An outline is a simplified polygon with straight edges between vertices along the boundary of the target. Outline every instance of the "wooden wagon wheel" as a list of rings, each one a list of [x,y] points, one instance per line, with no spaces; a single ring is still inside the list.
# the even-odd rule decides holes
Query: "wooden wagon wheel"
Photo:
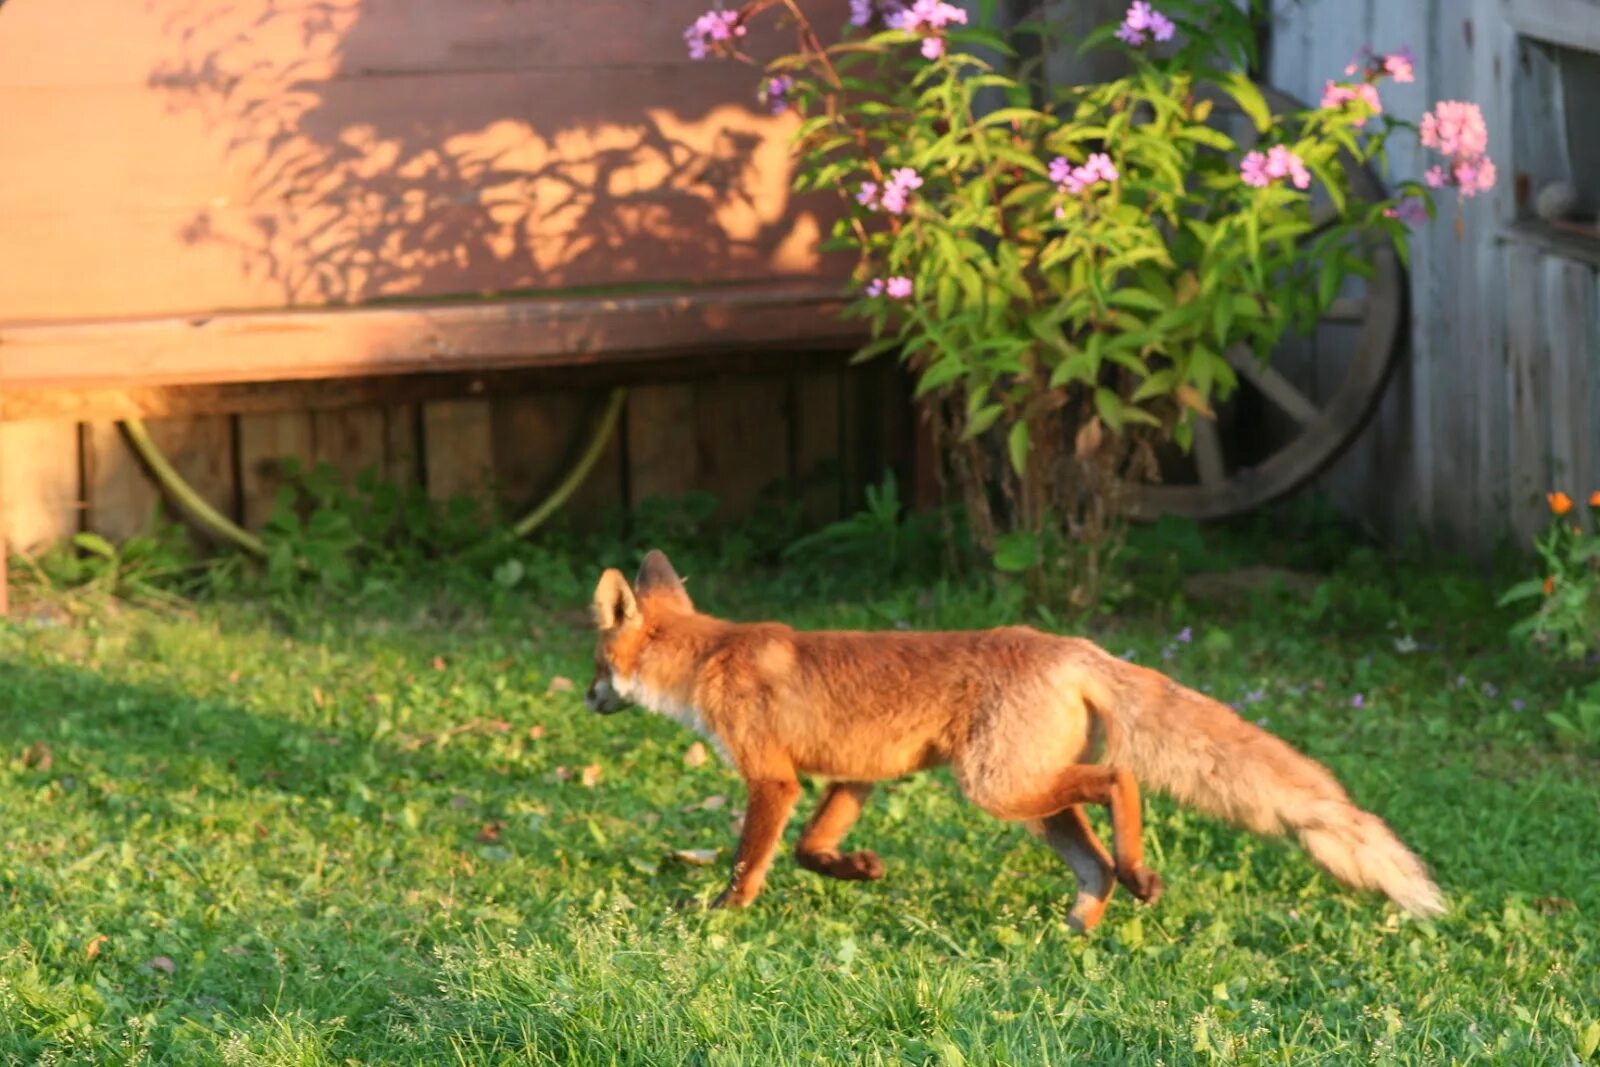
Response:
[[[1371,278],[1352,277],[1309,338],[1286,337],[1264,367],[1245,345],[1235,346],[1224,354],[1239,376],[1239,389],[1216,409],[1217,420],[1196,419],[1193,449],[1187,456],[1172,448],[1161,457],[1162,483],[1138,488],[1134,514],[1145,519],[1167,513],[1194,518],[1217,518],[1243,513],[1290,493],[1324,470],[1352,443],[1369,420],[1398,361],[1398,340],[1405,307],[1405,278],[1397,254],[1387,237],[1374,236],[1359,245],[1372,269]],[[1388,195],[1369,168],[1346,156],[1341,156],[1353,200],[1374,201]],[[1273,113],[1303,109],[1305,105],[1280,91],[1261,87]],[[1314,236],[1337,220],[1331,206],[1313,203]]]

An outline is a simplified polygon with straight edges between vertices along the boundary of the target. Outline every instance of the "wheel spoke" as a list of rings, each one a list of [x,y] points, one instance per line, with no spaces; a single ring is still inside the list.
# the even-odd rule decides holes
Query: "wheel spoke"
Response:
[[[1232,345],[1225,354],[1230,365],[1281,410],[1303,426],[1308,425],[1317,419],[1320,413],[1314,404],[1278,371],[1270,366],[1261,365],[1246,345]]]
[[[1194,433],[1193,446],[1201,485],[1208,487],[1220,485],[1225,477],[1225,468],[1215,419],[1196,414],[1193,420]]]

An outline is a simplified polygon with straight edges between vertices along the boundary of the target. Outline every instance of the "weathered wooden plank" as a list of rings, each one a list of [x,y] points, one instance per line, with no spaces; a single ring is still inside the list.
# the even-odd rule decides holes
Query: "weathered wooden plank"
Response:
[[[337,410],[352,407],[381,407],[394,412],[402,407],[410,414],[389,419],[391,432],[413,438],[402,450],[415,456],[419,402],[559,390],[680,383],[715,375],[770,373],[779,366],[808,371],[837,366],[842,352],[823,349],[794,351],[776,344],[756,349],[694,351],[682,354],[648,354],[595,364],[520,367],[463,374],[445,372],[271,382],[245,382],[199,385],[16,389],[0,390],[0,421],[102,421],[134,417],[150,419],[225,412],[243,414]]]
[[[626,410],[627,474],[630,506],[635,507],[649,498],[677,498],[697,488],[696,415],[693,385],[685,383],[671,383],[636,387],[630,390]]]
[[[84,424],[82,430],[84,495],[87,511],[84,525],[87,529],[116,542],[144,533],[161,510],[162,494],[124,438],[118,422],[97,421]],[[152,439],[159,442],[168,420],[154,420],[147,423]]]
[[[516,72],[471,78],[406,77],[334,82],[318,87],[273,88],[254,100],[247,91],[218,102],[219,115],[190,110],[190,95],[120,89],[0,90],[0,113],[8,114],[8,159],[26,162],[0,175],[0,321],[193,313],[212,308],[261,308],[356,303],[382,298],[694,280],[739,281],[815,275],[832,262],[818,253],[817,240],[840,203],[832,195],[793,196],[786,145],[793,119],[756,114],[748,87],[733,102],[708,92],[707,83],[665,69]],[[96,144],[97,168],[74,167],[75,145]]]
[[[788,377],[771,375],[752,378],[717,378],[694,386],[694,426],[699,486],[715,493],[720,501],[716,515],[719,521],[742,519],[753,513],[763,493],[785,484],[789,469]]]
[[[652,64],[690,66],[681,34],[698,9],[666,4],[656,13],[632,0],[588,0],[578,5],[552,0],[451,0],[387,0],[382,4],[333,3],[289,4],[268,0],[228,3],[181,0],[78,0],[65,12],[49,0],[8,0],[6,65],[0,66],[0,85],[41,88],[96,84],[136,88],[155,82],[172,88],[213,85],[227,78],[279,82],[296,72],[304,82],[408,74],[458,75],[495,73],[509,69],[558,68]],[[759,55],[787,42],[776,19],[761,19],[753,27],[747,44]],[[842,24],[847,0],[815,0],[805,8],[820,29]],[[727,91],[744,84],[701,62],[696,76],[726,82]],[[151,71],[152,56],[161,60],[155,75]],[[64,35],[75,45],[64,49]]]
[[[544,499],[570,471],[591,438],[607,396],[601,391],[576,392],[564,391],[495,398],[491,403],[494,479],[508,516],[514,520]],[[576,527],[594,529],[603,515],[615,512],[622,504],[622,450],[615,432],[590,474],[569,500],[565,512]]]
[[[435,402],[424,405],[422,413],[425,465],[425,483],[429,495],[437,500],[447,500],[458,495],[471,497],[481,501],[487,510],[494,468],[493,432],[488,400],[478,399]]]
[[[1596,271],[1589,266],[1546,256],[1542,264],[1542,285],[1545,297],[1549,352],[1549,423],[1553,488],[1562,488],[1575,498],[1586,499],[1589,492],[1600,488],[1600,469],[1591,466],[1600,432],[1600,410],[1590,409],[1591,381],[1600,348],[1600,334],[1596,334]]]
[[[79,531],[82,508],[79,427],[73,423],[41,422],[19,422],[0,426],[0,488],[5,492],[0,501],[0,521],[5,527],[4,541],[12,552],[34,553],[71,536]]]
[[[800,284],[768,287],[708,288],[605,297],[526,299],[337,311],[238,314],[199,319],[130,320],[101,324],[0,327],[0,378],[8,389],[245,382],[506,368],[531,364],[581,365],[649,353],[663,356],[756,346],[774,349],[854,344],[861,336],[861,324],[836,316],[843,302],[837,286]]]
[[[799,373],[794,376],[795,453],[794,458],[796,483],[803,505],[803,516],[809,526],[820,526],[836,519],[840,516],[842,485],[840,415],[842,371],[834,367],[816,371]]]
[[[1549,355],[1539,255],[1535,249],[1512,245],[1507,248],[1507,332],[1510,394],[1505,415],[1511,428],[1509,464],[1510,479],[1509,496],[1511,526],[1521,540],[1528,541],[1544,526],[1543,494],[1550,490],[1548,412]]]
[[[348,486],[364,470],[370,470],[381,479],[385,475],[388,443],[385,412],[374,408],[356,408],[312,413],[312,462],[328,464],[338,471]]]
[[[285,483],[284,459],[295,459],[307,467],[314,459],[314,438],[311,413],[305,412],[242,415],[237,418],[237,432],[241,507],[245,525],[258,529],[272,513],[278,489]]]

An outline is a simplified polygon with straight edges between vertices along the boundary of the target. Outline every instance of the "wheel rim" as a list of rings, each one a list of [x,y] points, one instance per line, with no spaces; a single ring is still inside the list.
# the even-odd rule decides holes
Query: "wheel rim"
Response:
[[[1195,443],[1189,460],[1171,465],[1185,481],[1139,486],[1135,493],[1134,514],[1145,519],[1168,513],[1193,518],[1218,518],[1246,512],[1296,490],[1331,464],[1355,440],[1372,416],[1397,361],[1399,334],[1404,313],[1405,278],[1398,256],[1388,240],[1369,239],[1363,242],[1372,273],[1361,299],[1340,297],[1318,323],[1321,327],[1356,327],[1347,366],[1332,389],[1310,389],[1279,367],[1281,351],[1295,342],[1287,338],[1264,368],[1243,345],[1224,353],[1238,374],[1243,403],[1230,399],[1231,412],[1219,408],[1217,420],[1196,419]],[[1293,427],[1281,444],[1262,457],[1245,454],[1236,446],[1239,434],[1255,428],[1229,421],[1263,405],[1277,411],[1281,425]],[[1347,156],[1341,156],[1353,199],[1373,201],[1387,195],[1374,173]],[[1285,93],[1263,87],[1262,91],[1274,113],[1305,106]],[[1309,240],[1333,221],[1330,217],[1306,236]]]

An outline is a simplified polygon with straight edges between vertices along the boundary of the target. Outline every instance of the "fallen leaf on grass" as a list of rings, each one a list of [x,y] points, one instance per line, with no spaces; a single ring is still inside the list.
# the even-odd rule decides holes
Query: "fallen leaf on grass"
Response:
[[[713,849],[674,849],[669,852],[671,858],[690,865],[703,866],[712,864],[716,859],[719,850]]]
[[[581,775],[581,784],[586,787],[591,788],[598,784],[602,771],[600,764],[595,764],[591,764],[583,768]]]
[[[547,687],[546,694],[563,693],[570,692],[575,689],[574,683],[568,678],[559,675],[552,678]]]
[[[483,844],[494,844],[500,840],[500,835],[506,824],[500,820],[493,820],[484,824],[476,836],[476,842]]]
[[[447,665],[445,659],[441,656],[435,656],[432,660],[431,666],[434,670],[439,671],[445,670]]]
[[[93,960],[99,955],[103,946],[109,941],[109,936],[102,934],[98,934],[89,941],[85,947],[85,955],[86,959]]]
[[[572,771],[563,765],[555,767],[554,774],[557,779],[564,782],[572,779]]]
[[[145,966],[153,971],[160,971],[169,975],[174,974],[176,969],[174,961],[170,958],[165,956],[157,956],[147,961]]]
[[[41,772],[48,772],[53,764],[53,754],[48,745],[41,741],[36,741],[27,747],[22,753],[21,760],[23,766],[33,768]]]
[[[527,733],[527,737],[531,740],[539,740],[544,737],[546,731],[544,725],[535,725],[530,727]]]
[[[709,811],[719,810],[727,804],[727,798],[719,794],[713,794],[700,801],[686,805],[682,811],[689,812],[698,810]]]
[[[691,768],[696,768],[705,764],[709,758],[709,753],[706,747],[702,742],[696,741],[685,751],[683,758],[684,765]]]

